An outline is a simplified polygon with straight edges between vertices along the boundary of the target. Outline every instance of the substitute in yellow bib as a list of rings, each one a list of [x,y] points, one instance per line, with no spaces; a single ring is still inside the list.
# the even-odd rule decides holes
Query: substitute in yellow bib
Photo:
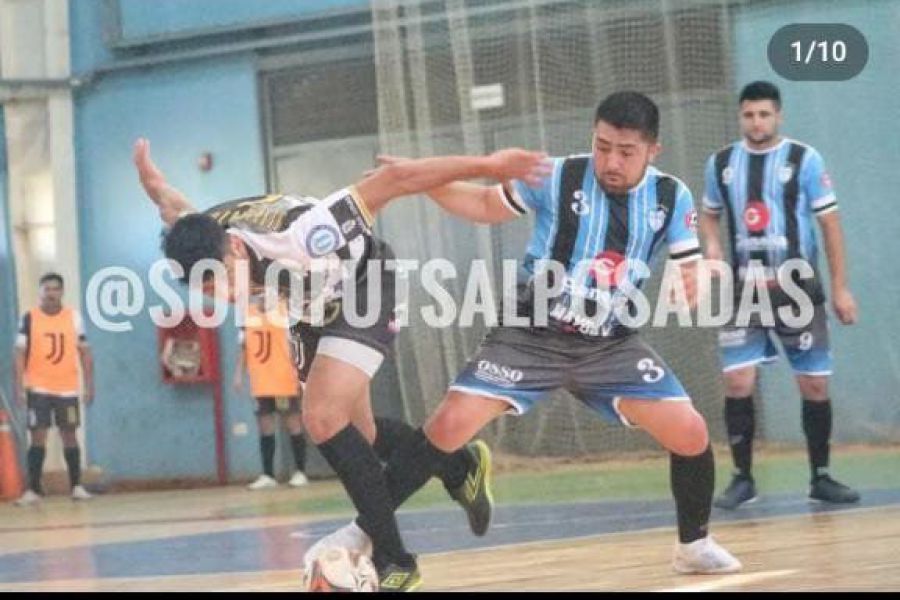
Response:
[[[305,474],[305,445],[300,407],[300,386],[291,348],[288,327],[288,313],[283,304],[271,313],[264,313],[254,304],[250,304],[245,325],[240,329],[239,340],[240,347],[234,378],[235,390],[242,390],[244,369],[248,372],[252,397],[255,403],[260,436],[260,443],[263,471],[259,478],[248,486],[252,491],[277,487],[274,470],[276,414],[281,414],[289,433],[296,469],[289,482],[292,487],[299,487],[308,483]]]
[[[31,442],[28,452],[28,488],[16,504],[22,506],[39,503],[43,495],[41,479],[46,450],[47,430],[54,425],[58,428],[64,445],[64,454],[74,500],[86,500],[92,497],[80,484],[80,451],[76,434],[80,423],[79,393],[86,405],[93,400],[93,364],[79,311],[62,305],[63,278],[55,273],[47,273],[40,280],[40,305],[22,315],[16,342],[16,384],[20,405],[27,406],[28,427],[31,435]],[[84,376],[85,387],[82,394],[79,366]]]

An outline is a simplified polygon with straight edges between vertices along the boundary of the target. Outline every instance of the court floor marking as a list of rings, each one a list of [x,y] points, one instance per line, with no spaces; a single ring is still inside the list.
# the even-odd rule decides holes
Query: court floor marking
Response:
[[[579,541],[627,535],[650,533],[656,533],[676,530],[674,525],[670,525],[614,532],[599,533],[540,540],[515,542],[429,553],[423,553],[429,556],[438,556],[450,554],[466,553],[505,548],[523,545],[543,545],[557,543],[563,541]],[[786,515],[777,515],[761,517],[753,517],[719,522],[715,524],[717,529],[727,525],[738,525],[746,523],[765,522],[792,519],[807,516],[857,514],[887,509],[892,510],[900,509],[900,504],[889,504],[878,506],[853,508],[825,511],[811,515],[807,513],[798,513]],[[426,528],[416,532],[439,533],[447,528]]]
[[[785,570],[765,571],[756,573],[738,574],[738,573],[720,576],[708,581],[669,588],[665,588],[653,591],[666,593],[677,592],[700,592],[717,590],[721,588],[738,586],[787,576],[795,574],[800,570],[792,569]],[[698,575],[698,577],[707,577],[709,576]]]

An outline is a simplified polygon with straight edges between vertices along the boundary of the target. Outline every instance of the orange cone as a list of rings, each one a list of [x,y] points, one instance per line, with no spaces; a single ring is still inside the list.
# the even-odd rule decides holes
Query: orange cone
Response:
[[[4,410],[0,410],[0,498],[9,500],[18,498],[23,492],[23,479],[19,464],[12,428],[7,414]]]

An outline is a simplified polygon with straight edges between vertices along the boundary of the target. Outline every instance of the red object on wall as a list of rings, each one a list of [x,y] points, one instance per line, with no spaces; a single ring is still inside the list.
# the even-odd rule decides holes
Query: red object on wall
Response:
[[[225,449],[224,403],[222,392],[217,330],[212,328],[200,326],[187,314],[178,325],[170,328],[158,328],[158,345],[162,382],[169,384],[189,384],[206,383],[212,385],[213,399],[217,473],[219,484],[227,484],[227,459]]]
[[[175,327],[158,329],[159,352],[163,383],[173,384],[210,383],[218,382],[220,378],[217,330],[210,328],[199,327],[188,315]],[[166,355],[178,355],[182,360],[194,358],[194,345],[199,354],[199,367],[194,373],[189,369],[177,370],[166,363]],[[170,358],[170,362],[178,362]]]

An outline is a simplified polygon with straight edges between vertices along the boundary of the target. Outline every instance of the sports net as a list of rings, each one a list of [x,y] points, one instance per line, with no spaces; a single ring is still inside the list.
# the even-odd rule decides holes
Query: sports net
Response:
[[[454,153],[479,153],[510,145],[544,149],[556,156],[588,151],[593,113],[600,99],[615,90],[632,89],[649,94],[661,108],[663,152],[657,165],[683,179],[694,190],[701,190],[703,165],[708,154],[736,135],[729,44],[729,3],[704,1],[486,0],[372,0],[380,148],[385,153],[408,156]],[[461,301],[471,259],[488,258],[498,283],[502,259],[521,259],[531,228],[530,216],[495,228],[473,226],[448,216],[429,202],[404,202],[390,207],[380,219],[381,234],[393,244],[399,257],[447,258],[458,267],[458,277],[445,285],[457,302]],[[653,447],[650,437],[605,424],[565,392],[559,392],[525,419],[502,418],[483,433],[495,447],[516,454],[563,456],[612,453]],[[410,288],[410,326],[400,334],[396,364],[406,417],[421,423],[439,401],[446,386],[475,351],[486,329],[478,322],[472,327],[428,328],[418,316],[418,307],[435,302],[419,285]],[[647,339],[677,372],[700,410],[707,415],[713,436],[721,439],[721,389],[713,330],[671,329],[646,330]],[[650,281],[651,302],[658,282]]]

